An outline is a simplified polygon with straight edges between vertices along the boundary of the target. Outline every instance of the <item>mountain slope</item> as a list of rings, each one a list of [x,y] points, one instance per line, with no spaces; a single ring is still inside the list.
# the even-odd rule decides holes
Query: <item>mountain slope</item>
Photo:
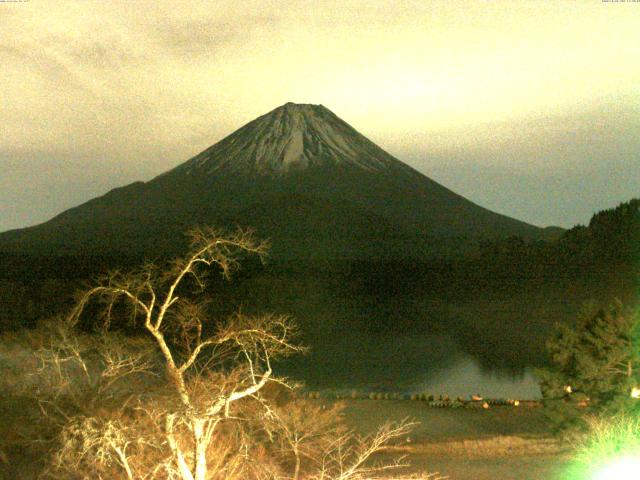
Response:
[[[351,164],[364,170],[381,172],[398,161],[323,106],[288,103],[254,120],[195,157],[176,168],[172,173],[194,175],[246,174],[275,176],[311,167]]]
[[[259,235],[272,238],[275,256],[294,258],[323,258],[418,257],[446,250],[451,244],[489,238],[516,235],[531,239],[544,238],[549,234],[544,230],[482,208],[421,174],[384,151],[323,106],[288,103],[254,120],[188,161],[146,183],[139,182],[120,188],[62,213],[44,224],[0,234],[0,251],[87,253],[110,251],[161,253],[181,249],[182,232],[194,225],[204,223],[223,226],[256,226]]]

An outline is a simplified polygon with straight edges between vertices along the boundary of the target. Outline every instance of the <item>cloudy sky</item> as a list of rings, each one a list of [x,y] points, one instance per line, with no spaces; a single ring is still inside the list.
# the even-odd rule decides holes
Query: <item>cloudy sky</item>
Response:
[[[36,224],[115,187],[152,177],[181,163],[259,115],[289,101],[323,104],[386,150],[428,176],[487,208],[539,225],[570,226],[588,221],[592,213],[640,195],[640,3],[593,0],[493,1],[312,0],[177,1],[158,0],[6,1],[0,2],[0,231]]]

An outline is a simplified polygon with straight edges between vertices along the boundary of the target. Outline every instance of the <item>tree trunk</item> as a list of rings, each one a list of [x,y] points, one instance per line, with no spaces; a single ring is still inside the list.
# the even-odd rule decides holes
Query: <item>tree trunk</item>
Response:
[[[193,428],[195,447],[195,473],[194,480],[206,480],[207,470],[207,462],[206,453],[207,443],[204,437],[204,429],[205,419],[194,419],[193,424]]]
[[[293,480],[298,480],[299,476],[300,468],[300,458],[297,444],[296,444],[293,449],[294,450],[295,460],[295,467],[294,471]]]
[[[133,473],[128,462],[125,451],[123,449],[116,447],[115,450],[120,460],[122,467],[124,468],[127,475],[128,480],[133,480]]]
[[[174,417],[171,415],[167,415],[166,420],[166,435],[169,446],[172,452],[178,468],[182,480],[195,480],[181,450],[175,438],[173,431],[173,423]]]

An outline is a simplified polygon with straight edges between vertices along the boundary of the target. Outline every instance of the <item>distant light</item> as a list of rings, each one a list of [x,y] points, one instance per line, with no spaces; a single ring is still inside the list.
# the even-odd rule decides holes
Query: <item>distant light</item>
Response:
[[[633,387],[631,391],[631,397],[636,399],[640,399],[640,388],[634,387]]]
[[[513,405],[515,406],[519,406],[520,403],[519,400],[514,400],[514,401]]]
[[[640,456],[632,456],[630,457],[623,457],[615,459],[598,470],[591,480],[628,480],[640,478]]]

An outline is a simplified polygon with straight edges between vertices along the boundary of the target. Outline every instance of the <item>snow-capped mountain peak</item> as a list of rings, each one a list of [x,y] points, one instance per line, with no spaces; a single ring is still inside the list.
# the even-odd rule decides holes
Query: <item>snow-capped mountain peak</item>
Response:
[[[322,105],[287,103],[249,123],[174,170],[191,175],[208,175],[224,173],[277,176],[307,168],[347,164],[371,171],[384,171],[389,165],[401,163],[370,141]]]

